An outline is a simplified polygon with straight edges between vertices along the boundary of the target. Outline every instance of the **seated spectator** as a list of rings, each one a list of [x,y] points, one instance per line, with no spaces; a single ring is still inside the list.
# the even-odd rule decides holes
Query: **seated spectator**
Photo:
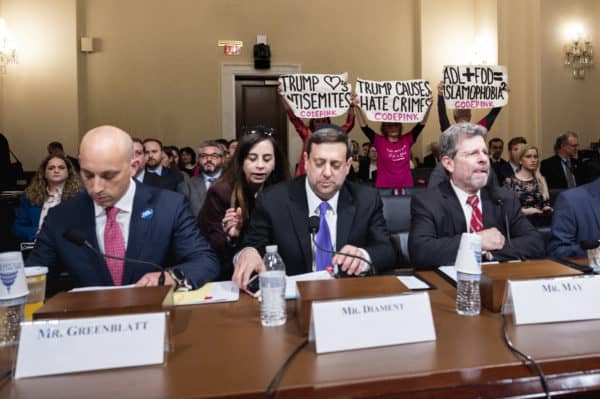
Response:
[[[439,144],[442,164],[450,176],[450,180],[412,196],[411,205],[411,226],[408,245],[411,262],[416,268],[429,269],[444,265],[452,265],[456,257],[462,234],[466,232],[479,234],[482,239],[482,248],[484,259],[503,261],[544,257],[544,243],[542,238],[520,210],[521,206],[515,194],[497,186],[485,187],[491,171],[485,138],[486,128],[468,123],[460,123],[452,126],[441,135]]]
[[[79,167],[79,163],[77,158],[67,155],[64,151],[63,144],[57,141],[53,141],[55,142],[50,142],[47,147],[48,156],[49,155],[64,154],[71,163],[77,173],[79,173],[80,168]]]
[[[179,169],[188,174],[189,177],[196,176],[200,173],[200,169],[196,162],[196,154],[194,150],[190,147],[183,147],[180,152],[180,156]]]
[[[550,189],[564,189],[576,187],[579,170],[579,164],[577,158],[578,146],[578,135],[574,132],[569,131],[558,137],[554,146],[555,155],[546,159],[541,162],[541,172],[547,180],[548,185]]]
[[[558,197],[555,205],[551,231],[551,237],[548,246],[548,255],[556,257],[579,257],[586,256],[586,252],[580,247],[580,242],[584,240],[600,240],[600,178],[579,187],[562,192]]]
[[[505,187],[514,191],[519,199],[521,204],[521,211],[527,216],[534,226],[548,226],[551,221],[551,214],[553,210],[550,206],[550,200],[548,188],[545,179],[539,172],[539,164],[538,149],[531,145],[525,145],[519,152],[517,156],[519,160],[519,168],[513,177],[506,178],[504,182]]]
[[[311,118],[307,127],[303,121],[294,114],[288,103],[284,100],[281,84],[278,89],[278,93],[281,95],[282,103],[290,121],[294,126],[303,143],[301,155],[296,167],[295,176],[299,176],[306,173],[304,155],[306,151],[306,147],[308,140],[313,132],[317,130],[322,126],[331,124],[331,120],[329,117],[321,118]],[[347,118],[345,123],[341,127],[344,132],[348,133],[353,129],[355,121],[355,115],[354,104],[351,104],[347,114]]]
[[[311,135],[304,156],[306,163],[306,175],[267,188],[259,194],[253,214],[242,244],[244,248],[236,256],[235,269],[232,279],[238,287],[245,288],[252,273],[264,270],[262,259],[266,245],[278,245],[278,250],[286,266],[286,274],[291,275],[323,270],[338,264],[340,271],[352,276],[370,271],[371,266],[363,260],[339,254],[334,255],[330,252],[334,250],[368,259],[375,269],[371,272],[380,273],[392,268],[397,260],[390,241],[382,210],[383,206],[378,190],[346,181],[351,163],[351,145],[345,132],[339,126],[331,125],[322,127]],[[309,220],[313,215],[318,217],[320,226],[315,238],[320,246],[312,247]]]
[[[228,144],[227,151],[229,155],[230,160],[231,159],[235,156],[235,152],[238,146],[239,142],[237,139],[231,139]]]
[[[414,128],[405,134],[402,134],[403,127],[402,123],[382,122],[380,128],[381,134],[376,134],[367,124],[361,110],[357,111],[357,116],[361,129],[365,135],[370,141],[377,151],[378,172],[376,178],[375,186],[378,188],[395,188],[400,191],[405,187],[412,187],[414,186],[411,170],[411,148],[416,141],[425,126],[431,107],[429,107],[422,121],[416,124]],[[358,102],[358,98],[354,96],[355,106]]]
[[[40,231],[49,209],[59,204],[63,201],[73,196],[81,190],[80,183],[73,166],[64,153],[56,153],[46,157],[40,165],[30,184],[23,194],[13,227],[14,236],[21,241],[34,241]]]
[[[377,151],[374,146],[369,149],[369,157],[361,157],[359,169],[359,176],[362,182],[373,182],[376,180],[377,170]]]
[[[524,137],[518,136],[510,139],[508,143],[509,155],[509,162],[501,162],[492,163],[496,175],[501,186],[507,179],[513,177],[520,167],[520,162],[519,155],[522,149],[527,145],[527,141]]]
[[[156,187],[173,191],[177,190],[178,184],[184,180],[182,174],[177,171],[173,171],[168,167],[164,167],[162,163],[163,159],[163,146],[160,140],[152,138],[148,138],[143,141],[144,150],[146,158],[146,169],[144,175],[143,183]]]
[[[369,155],[369,151],[371,147],[371,143],[369,142],[363,142],[362,145],[362,151],[361,156],[366,157],[370,156]]]
[[[254,209],[255,197],[264,187],[288,179],[288,167],[283,155],[272,136],[260,131],[242,137],[229,167],[225,170],[224,175],[209,188],[203,205],[197,217],[197,222],[201,232],[208,240],[220,259],[221,267],[220,280],[227,280],[231,278],[233,272],[232,261],[233,256],[237,250],[237,244],[242,239],[247,228],[250,216]]]
[[[432,142],[430,145],[430,154],[424,157],[423,164],[422,162],[422,167],[429,168],[434,168],[439,162],[439,147],[437,142]]]

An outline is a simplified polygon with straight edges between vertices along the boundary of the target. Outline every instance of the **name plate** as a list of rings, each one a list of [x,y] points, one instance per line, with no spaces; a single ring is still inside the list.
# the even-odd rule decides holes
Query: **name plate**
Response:
[[[310,340],[315,340],[316,352],[321,353],[385,346],[414,342],[431,341],[436,339],[428,292],[421,292],[401,295],[345,300],[317,301],[313,302],[310,335]]]
[[[15,378],[20,378],[96,370],[156,364],[162,364],[164,359],[166,324],[166,312],[102,317],[38,321],[21,323],[21,332],[16,365]]]
[[[508,281],[507,296],[505,302],[504,313],[513,313],[514,325],[596,319],[600,317],[600,276],[594,276],[582,276],[528,280]]]

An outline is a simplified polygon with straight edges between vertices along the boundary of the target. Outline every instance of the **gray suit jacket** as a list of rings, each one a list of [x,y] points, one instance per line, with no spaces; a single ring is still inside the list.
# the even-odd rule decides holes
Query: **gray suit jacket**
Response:
[[[199,212],[203,205],[206,196],[207,190],[204,182],[204,178],[202,174],[199,175],[192,177],[186,181],[185,180],[178,184],[177,189],[179,193],[183,194],[188,201],[193,214],[196,219]]]

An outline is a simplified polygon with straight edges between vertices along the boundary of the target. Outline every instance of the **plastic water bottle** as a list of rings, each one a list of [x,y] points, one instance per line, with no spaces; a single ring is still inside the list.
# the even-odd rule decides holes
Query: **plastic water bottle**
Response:
[[[472,274],[460,272],[457,272],[457,287],[456,308],[458,315],[475,316],[480,314],[481,307],[480,290],[480,274]]]
[[[278,253],[276,245],[266,246],[266,253],[263,260],[266,270],[260,273],[259,277],[261,296],[261,322],[263,326],[279,326],[286,323],[285,283],[286,285],[285,274],[285,265]]]

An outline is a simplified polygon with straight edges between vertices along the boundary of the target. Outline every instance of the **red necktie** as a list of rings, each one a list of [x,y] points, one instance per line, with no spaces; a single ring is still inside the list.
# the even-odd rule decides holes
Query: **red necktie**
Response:
[[[476,195],[472,195],[467,198],[467,202],[472,208],[472,213],[470,222],[469,233],[476,233],[483,230],[483,220],[481,211],[478,206],[479,200]]]
[[[105,254],[121,258],[125,256],[125,244],[122,231],[116,220],[119,209],[114,207],[107,207],[105,209],[107,216],[107,220],[104,231],[104,238]],[[113,280],[114,284],[118,286],[122,285],[124,264],[124,261],[105,257],[105,260]]]

